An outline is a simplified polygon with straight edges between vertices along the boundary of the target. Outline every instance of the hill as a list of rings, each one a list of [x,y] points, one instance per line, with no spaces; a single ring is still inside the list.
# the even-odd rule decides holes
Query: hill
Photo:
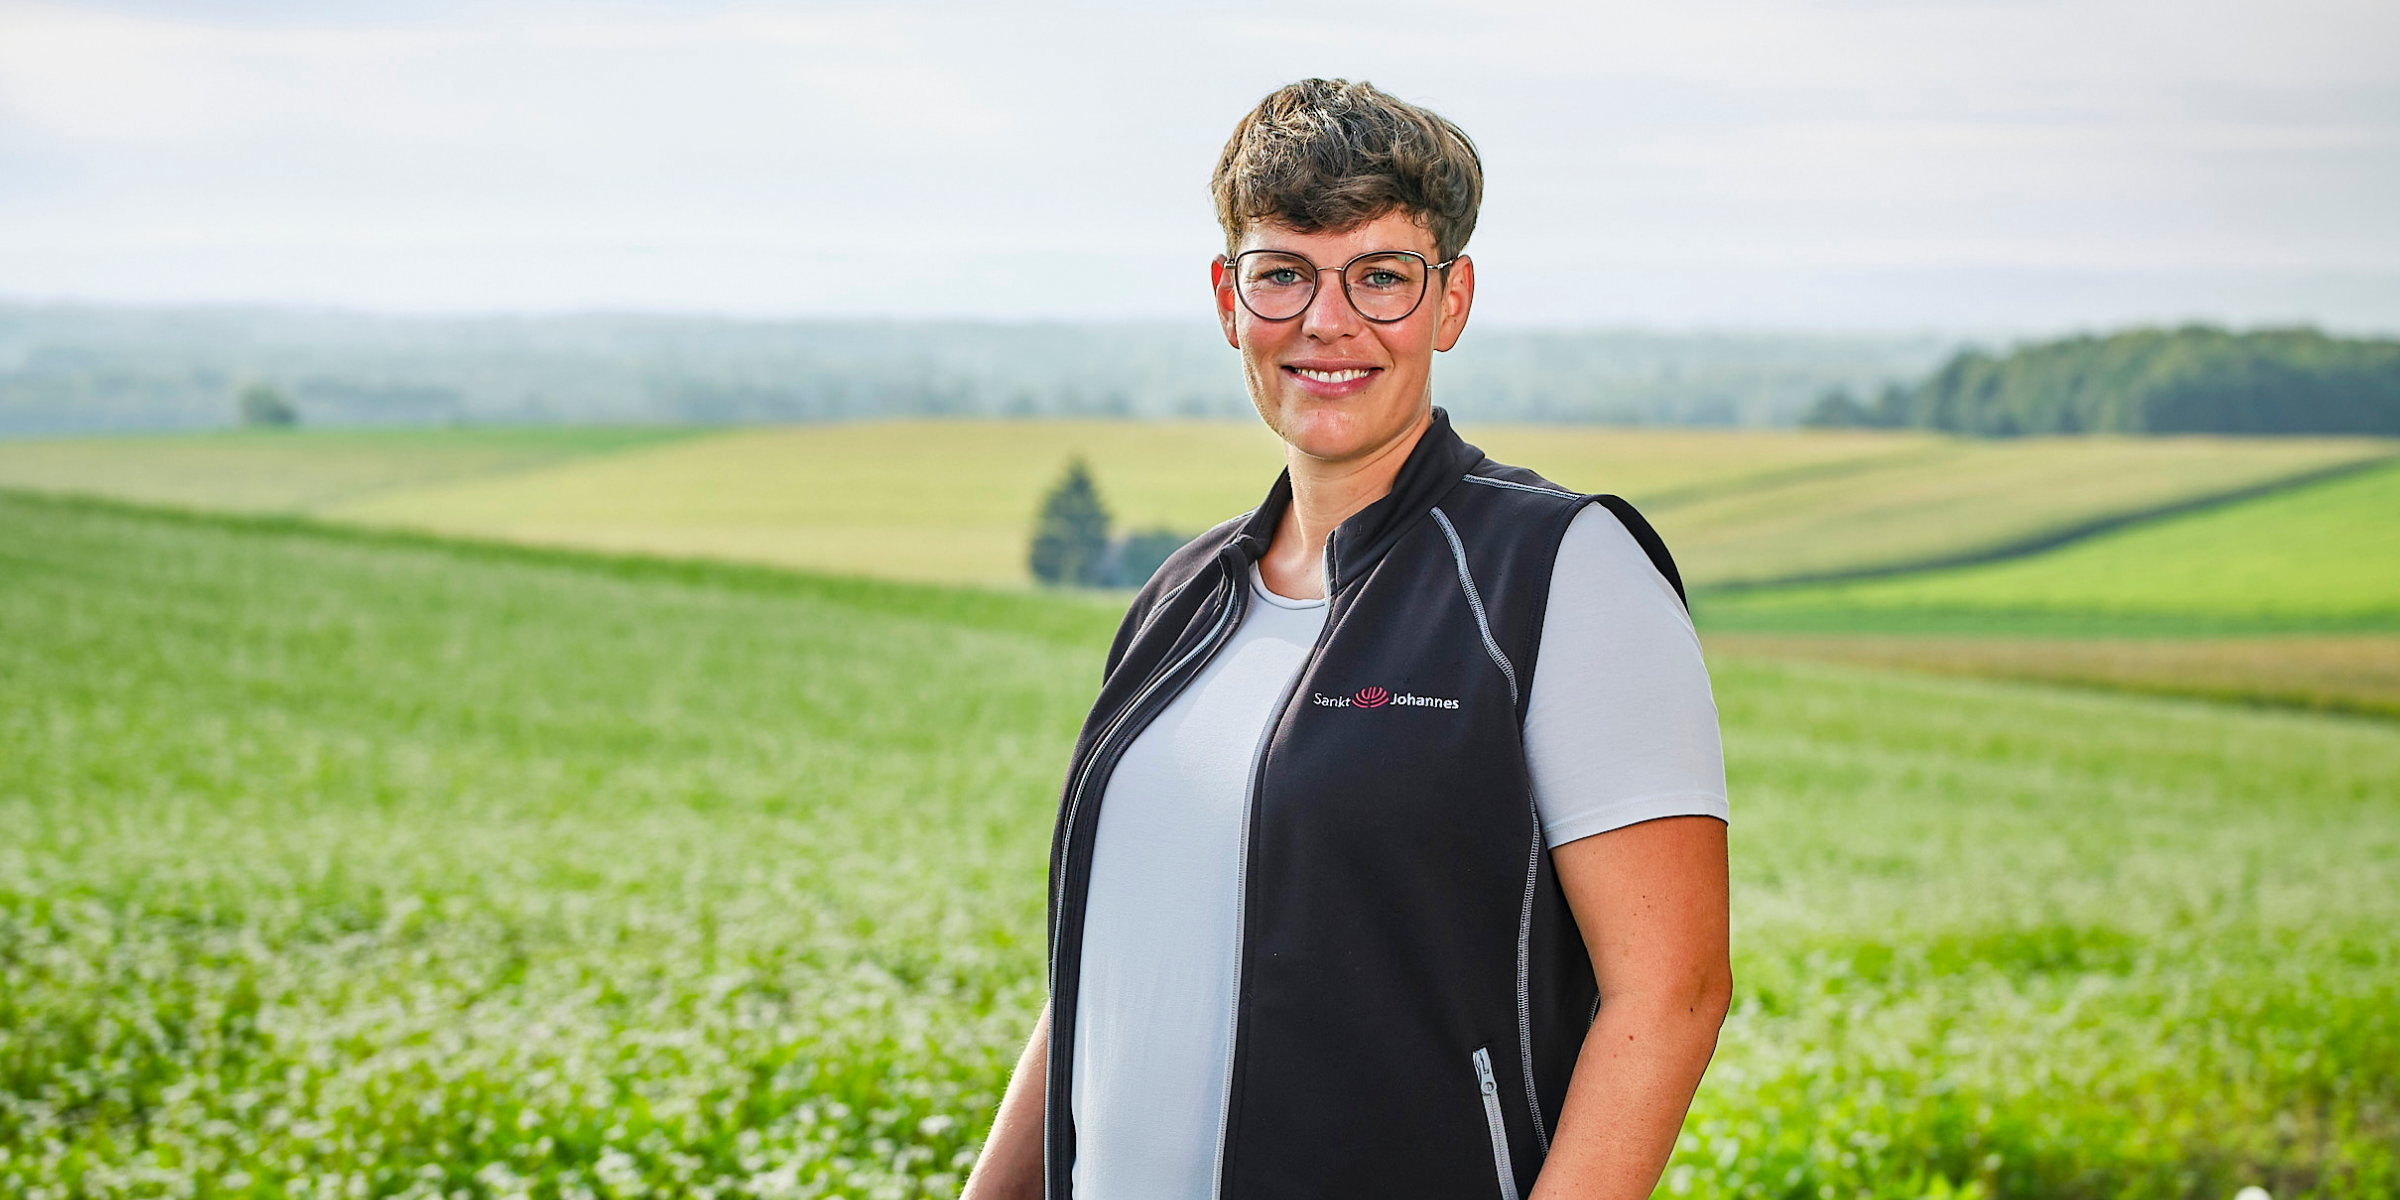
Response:
[[[288,433],[0,442],[0,485],[180,504],[306,513],[328,519],[543,544],[768,563],[889,578],[1021,586],[1036,503],[1072,454],[1086,457],[1121,528],[1196,531],[1253,506],[1281,464],[1278,443],[1255,422],[1004,421],[859,422],[699,433],[656,440],[623,431]],[[1569,487],[1618,492],[1639,503],[1664,532],[1691,581],[1704,586],[1878,570],[2008,551],[2101,523],[2391,454],[2391,444],[2357,439],[2057,438],[1994,441],[1875,431],[1767,432],[1461,424],[1463,432],[1499,458],[1533,467]]]
[[[2001,356],[1966,350],[1914,387],[1888,386],[1870,407],[1842,392],[1829,393],[1803,420],[1812,425],[1912,427],[2002,436],[2096,432],[2160,433],[2400,435],[2400,340],[2332,337],[2311,329],[2266,330],[2244,333],[2194,326],[2173,330],[2144,329],[2021,346]]]

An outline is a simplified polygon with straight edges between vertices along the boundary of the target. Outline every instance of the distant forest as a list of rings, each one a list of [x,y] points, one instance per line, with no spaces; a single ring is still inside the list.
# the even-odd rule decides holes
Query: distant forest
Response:
[[[2400,341],[2335,337],[2305,328],[2237,333],[2199,325],[2172,330],[2149,329],[2024,345],[2000,356],[1965,350],[1915,386],[1887,385],[1869,402],[1845,389],[1829,390],[1804,417],[1803,424],[1822,426],[1917,427],[1996,436],[2081,433],[2400,434]]]
[[[761,321],[644,315],[411,318],[316,310],[0,305],[0,435],[223,428],[240,422],[352,427],[469,424],[792,422],[923,415],[1242,416],[1249,413],[1237,358],[1209,324],[820,320]],[[1790,426],[1829,388],[1869,394],[1891,382],[1919,379],[1955,351],[1955,341],[1931,336],[1550,332],[1477,327],[1435,367],[1436,398],[1468,419],[1734,426]]]

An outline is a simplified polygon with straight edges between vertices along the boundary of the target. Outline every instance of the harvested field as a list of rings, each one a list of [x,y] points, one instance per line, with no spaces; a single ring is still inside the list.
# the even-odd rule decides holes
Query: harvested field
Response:
[[[1086,457],[1121,529],[1200,530],[1255,505],[1281,464],[1279,443],[1258,422],[918,421],[685,431],[490,430],[260,433],[158,438],[0,442],[0,488],[86,494],[218,510],[267,511],[524,543],[769,564],[880,578],[1017,587],[1028,583],[1025,546],[1040,498],[1073,455]],[[1709,585],[1883,569],[2021,547],[2106,522],[2391,455],[2399,446],[2372,439],[2240,438],[2063,438],[1978,441],[1907,432],[1630,429],[1466,424],[1460,430],[1496,457],[1533,468],[1570,488],[1625,494],[1653,517],[1694,584]]]

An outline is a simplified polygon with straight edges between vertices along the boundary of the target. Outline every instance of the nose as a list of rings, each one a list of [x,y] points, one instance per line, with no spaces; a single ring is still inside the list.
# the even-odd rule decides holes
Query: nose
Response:
[[[1318,269],[1318,282],[1309,304],[1302,314],[1302,333],[1314,340],[1330,342],[1356,333],[1362,320],[1351,303],[1343,286],[1341,267],[1326,267]],[[1330,281],[1323,277],[1330,273],[1335,277]]]

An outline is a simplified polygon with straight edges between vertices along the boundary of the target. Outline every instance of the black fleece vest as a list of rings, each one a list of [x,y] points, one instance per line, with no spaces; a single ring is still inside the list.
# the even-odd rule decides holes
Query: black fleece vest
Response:
[[[1494,463],[1458,437],[1440,408],[1388,493],[1331,534],[1324,564],[1330,605],[1323,632],[1260,743],[1222,748],[1250,760],[1232,1072],[1223,1129],[1193,1132],[1220,1141],[1217,1194],[1225,1200],[1343,1196],[1521,1197],[1533,1186],[1598,997],[1593,971],[1541,837],[1520,738],[1556,552],[1571,519],[1591,502],[1615,511],[1679,593],[1682,585],[1657,534],[1621,499],[1563,491],[1528,471]],[[1287,474],[1257,510],[1202,535],[1168,560],[1135,599],[1112,646],[1103,687],[1076,743],[1054,833],[1050,875],[1050,1027],[1045,1129],[1046,1196],[1068,1200],[1076,1145],[1070,1091],[1084,912],[1099,805],[1122,751],[1226,642],[1247,611],[1249,566],[1266,548],[1291,493]]]

